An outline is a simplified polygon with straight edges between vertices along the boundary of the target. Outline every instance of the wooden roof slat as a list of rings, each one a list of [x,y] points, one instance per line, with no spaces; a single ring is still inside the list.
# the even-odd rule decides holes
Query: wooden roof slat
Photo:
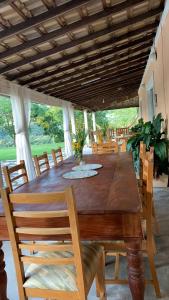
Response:
[[[101,19],[111,15],[114,13],[120,12],[123,9],[125,9],[131,6],[131,5],[135,5],[141,2],[144,2],[144,0],[128,0],[128,1],[109,7],[105,8],[104,11],[99,12],[93,15],[84,17],[83,19],[71,24],[58,29],[51,32],[48,32],[39,37],[26,42],[11,48],[1,53],[0,54],[0,59],[3,59],[12,55],[17,54],[22,51],[32,47],[51,40],[57,37],[58,38],[63,35],[67,34],[71,31],[78,29],[93,22]],[[1,38],[1,33],[0,35],[0,40]]]
[[[3,74],[10,71],[22,66],[36,61],[42,58],[47,57],[60,52],[79,45],[80,44],[84,43],[91,40],[91,39],[95,39],[99,37],[116,31],[130,25],[135,24],[139,22],[148,18],[151,18],[160,14],[161,12],[161,8],[156,8],[152,10],[143,14],[132,18],[117,24],[113,24],[112,28],[107,28],[97,32],[93,33],[90,34],[84,37],[74,40],[62,45],[60,45],[52,49],[44,51],[40,53],[34,55],[28,58],[23,59],[0,69],[0,74]]]
[[[88,91],[94,91],[98,89],[98,87],[103,87],[114,84],[115,83],[120,82],[124,80],[128,80],[130,78],[135,78],[135,76],[140,75],[140,80],[143,72],[142,70],[141,70],[133,72],[131,75],[119,76],[121,77],[114,80],[115,79],[108,80],[110,81],[105,80],[105,81],[98,84],[97,82],[93,82],[85,86],[81,86],[80,88],[75,89],[71,92],[71,96],[72,96],[79,93],[84,91],[85,94]],[[67,93],[66,89],[64,95],[60,93],[51,93],[52,96],[62,97],[63,96],[64,98],[68,96],[69,96],[70,93],[67,94]]]
[[[71,89],[80,85],[87,81],[92,80],[93,80],[98,77],[102,78],[100,79],[111,77],[109,76],[113,76],[113,78],[119,76],[119,71],[124,70],[124,73],[130,70],[134,70],[132,69],[135,68],[145,67],[146,62],[145,58],[144,60],[141,60],[132,65],[132,64],[129,66],[120,68],[120,64],[118,68],[107,67],[103,69],[98,71],[94,70],[93,74],[91,77],[91,73],[87,76],[82,76],[81,79],[72,81],[69,82],[59,86],[60,85],[55,85],[44,88],[38,89],[38,91],[43,92],[51,92],[52,90],[56,90],[58,93],[62,91],[65,91],[65,87],[68,92],[70,87]],[[139,62],[139,66],[138,64]]]
[[[115,84],[114,84],[109,87],[102,87],[97,89],[97,91],[91,92],[93,91],[80,94],[75,95],[77,96],[73,96],[69,95],[70,99],[73,103],[77,101],[82,101],[89,97],[92,97],[98,95],[100,96],[105,94],[106,93],[110,93],[114,90],[118,88],[119,88],[119,82],[120,84],[120,89],[121,87],[126,89],[126,86],[129,86],[131,84],[133,89],[135,90],[136,87],[139,86],[140,80],[140,74],[139,76],[135,76],[134,80],[131,78],[124,82],[125,81],[119,81]]]
[[[11,80],[17,79],[32,74],[49,67],[55,65],[71,60],[79,56],[85,55],[89,52],[95,50],[100,50],[104,47],[111,45],[115,45],[113,43],[121,42],[126,39],[133,37],[143,32],[146,34],[148,30],[154,30],[156,25],[156,23],[154,24],[150,24],[122,35],[123,36],[111,38],[110,40],[100,43],[98,43],[93,46],[91,46],[84,50],[81,50],[76,53],[71,54],[59,59],[52,60],[40,66],[37,66],[29,70],[23,71],[17,74],[13,75],[8,75],[8,79]],[[58,69],[50,72],[48,72],[44,73],[46,74],[39,75],[30,79],[24,80],[20,80],[21,84],[29,84],[30,82],[34,82],[35,80],[39,80],[55,74],[58,74],[59,70]],[[87,58],[82,61],[74,63],[73,64],[72,62],[70,66],[62,67],[61,70],[62,72],[66,71],[77,66],[77,67],[84,64],[85,63],[90,62],[98,58],[99,54],[96,54],[95,56]],[[104,52],[103,56],[109,55],[106,53],[110,53],[114,50],[116,54],[117,53],[116,49],[112,50],[112,49]],[[121,50],[125,49],[126,45],[123,45],[118,47],[119,51],[121,48]],[[136,41],[130,42],[134,44],[133,45],[137,43],[137,39]],[[102,56],[102,53],[99,55]],[[128,48],[129,44],[127,44]]]
[[[113,64],[115,64],[116,66],[116,61],[120,59],[123,59],[122,61],[118,62],[117,61],[117,65],[118,67],[118,63],[123,63],[132,61],[140,57],[138,53],[137,52],[141,50],[149,51],[151,45],[150,41],[148,44],[145,39],[145,44],[141,45],[133,50],[134,55],[130,57],[129,56],[128,52],[123,54],[122,56],[118,55],[115,55],[115,54],[112,50],[112,55],[114,54],[110,59],[108,56],[107,60],[105,55],[104,60],[101,60],[95,64],[90,64],[85,67],[82,69],[78,69],[72,70],[72,72],[67,74],[63,74],[63,72],[61,71],[57,73],[57,77],[51,77],[50,79],[38,82],[30,85],[31,88],[39,88],[37,87],[43,88],[49,85],[50,84],[58,82],[57,86],[60,82],[64,84],[68,82],[78,80],[80,77],[80,73],[81,75],[88,74],[90,70],[95,71],[95,68],[99,66],[105,66],[111,62],[113,58]],[[74,78],[69,78],[74,76],[78,75],[79,75],[79,76]],[[140,55],[145,56],[145,52],[144,52]],[[131,55],[132,54],[131,50],[129,50]],[[127,60],[124,60],[125,56]],[[62,74],[59,77],[58,74]],[[136,52],[137,54],[134,53]]]
[[[24,22],[13,25],[12,27],[1,32],[0,33],[0,40],[2,40],[22,32],[35,26],[37,26],[41,24],[50,19],[55,18],[60,15],[70,11],[76,8],[78,8],[90,2],[92,0],[73,0],[71,1],[66,3],[62,5],[55,7],[56,8],[53,7],[49,9],[45,12],[35,16],[29,19]],[[13,2],[13,0],[5,0],[7,1],[2,1],[2,4],[0,1],[0,7],[3,6],[4,6]]]
[[[107,74],[101,75],[99,77],[99,75],[94,78],[92,78],[90,79],[94,81],[85,85],[87,87],[91,84],[95,84],[95,79],[99,78],[101,79],[97,80],[97,84],[106,82],[115,78],[119,78],[121,74],[122,76],[128,74],[129,74],[133,71],[143,70],[145,67],[145,63],[144,63],[137,66],[131,67],[121,73],[120,68],[118,73],[116,70],[114,73],[107,71]],[[58,94],[63,96],[66,94],[73,92],[78,89],[80,89],[84,86],[83,84],[88,81],[90,81],[89,77],[88,79],[79,81],[79,83],[74,85],[75,84],[66,85],[62,88],[57,88],[53,87],[53,88],[45,91],[48,93],[49,93],[53,90],[55,90]]]

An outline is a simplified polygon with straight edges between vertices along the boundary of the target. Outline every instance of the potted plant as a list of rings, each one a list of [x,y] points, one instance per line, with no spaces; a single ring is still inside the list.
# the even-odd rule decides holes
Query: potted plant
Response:
[[[73,134],[73,144],[74,156],[76,160],[77,160],[79,164],[83,164],[84,163],[83,160],[83,148],[85,144],[86,136],[87,138],[87,133],[84,128],[78,128],[76,134]]]
[[[146,145],[146,150],[149,151],[150,147],[154,147],[154,177],[157,178],[164,173],[168,175],[169,170],[168,157],[168,145],[169,145],[168,141],[166,137],[166,133],[162,128],[162,124],[164,121],[161,114],[160,112],[156,117],[154,117],[152,123],[151,121],[145,122],[141,118],[135,126],[131,128],[133,135],[128,141],[127,144],[127,149],[128,151],[132,151],[136,171],[138,172],[139,168],[139,151],[140,141],[143,141]]]

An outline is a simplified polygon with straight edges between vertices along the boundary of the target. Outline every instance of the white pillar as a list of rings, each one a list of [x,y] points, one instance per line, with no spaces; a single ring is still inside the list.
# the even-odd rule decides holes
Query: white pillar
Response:
[[[32,158],[31,148],[29,140],[29,135],[28,131],[30,120],[31,104],[30,100],[30,96],[28,92],[24,87],[20,87],[16,85],[11,85],[10,96],[12,107],[12,111],[14,123],[15,131],[16,154],[18,164],[20,160],[24,160],[25,162],[26,167],[29,179],[30,180],[31,180],[36,177]]]
[[[96,132],[96,123],[95,112],[92,112],[92,116],[93,126],[93,131]],[[96,134],[93,134],[94,138],[95,143],[96,141]]]
[[[74,112],[74,108],[72,105],[69,110],[70,118],[71,122],[72,132],[74,134],[76,134],[76,128],[75,119]]]
[[[93,131],[96,131],[96,123],[95,112],[92,112],[92,116],[93,126]]]
[[[64,136],[65,153],[65,156],[66,158],[72,155],[73,155],[72,146],[72,142],[70,132],[70,124],[69,111],[68,106],[65,105],[63,108],[63,120]]]
[[[87,109],[85,109],[84,112],[84,119],[85,131],[88,133],[88,122]],[[87,133],[86,144],[89,145],[89,133],[88,135]]]

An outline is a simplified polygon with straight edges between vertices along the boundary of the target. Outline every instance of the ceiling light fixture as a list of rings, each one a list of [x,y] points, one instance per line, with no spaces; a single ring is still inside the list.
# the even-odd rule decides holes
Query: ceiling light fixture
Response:
[[[104,105],[105,101],[104,98],[103,98],[102,102]]]

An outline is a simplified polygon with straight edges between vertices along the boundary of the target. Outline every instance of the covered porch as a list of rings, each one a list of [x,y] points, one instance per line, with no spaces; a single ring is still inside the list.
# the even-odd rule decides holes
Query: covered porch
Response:
[[[98,0],[58,1],[48,0],[28,1],[17,0],[8,1],[0,1],[0,24],[1,28],[0,35],[0,94],[10,98],[14,123],[17,161],[24,160],[28,171],[29,181],[36,177],[33,163],[29,137],[30,111],[32,102],[61,108],[63,114],[64,148],[63,152],[65,159],[73,155],[72,141],[78,125],[75,119],[75,110],[83,111],[83,124],[87,135],[85,153],[92,153],[91,143],[98,142],[96,131],[96,112],[100,111],[134,107],[138,108],[138,118],[142,118],[146,121],[152,121],[154,116],[161,112],[165,122],[165,129],[168,129],[169,97],[169,70],[169,43],[168,39],[169,21],[169,1],[155,0],[130,1],[126,0],[110,1]],[[154,197],[160,229],[160,234],[156,237],[157,247],[156,266],[160,283],[162,299],[169,299],[169,292],[168,283],[169,275],[168,258],[169,233],[167,229],[169,225],[168,205],[169,189],[165,188],[154,188]],[[10,300],[18,299],[18,293],[11,250],[8,240],[2,244],[5,253],[6,269],[8,277],[8,288],[7,295]],[[128,286],[109,285],[107,289],[107,299],[132,299]],[[145,300],[151,300],[155,299],[153,287],[147,285],[145,293]],[[115,263],[111,261],[106,267],[107,276],[110,277]],[[93,285],[89,295],[89,300],[97,299],[95,295],[95,285]],[[126,261],[122,259],[121,275],[125,277]],[[118,129],[110,135],[112,140],[118,138]],[[92,124],[88,122],[88,113],[92,114]],[[150,273],[147,264],[145,272]]]

